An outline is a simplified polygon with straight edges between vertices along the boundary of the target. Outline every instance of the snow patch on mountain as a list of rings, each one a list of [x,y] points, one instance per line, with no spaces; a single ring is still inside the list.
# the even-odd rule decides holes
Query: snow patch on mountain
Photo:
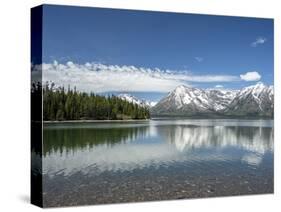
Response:
[[[219,89],[206,89],[205,91],[207,94],[209,98],[209,101],[211,101],[213,106],[213,108],[215,111],[219,111],[224,110],[227,106],[235,97],[238,92],[237,90]]]

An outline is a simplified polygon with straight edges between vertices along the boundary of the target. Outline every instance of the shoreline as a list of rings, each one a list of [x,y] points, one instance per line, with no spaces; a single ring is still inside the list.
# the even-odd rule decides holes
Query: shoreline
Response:
[[[163,120],[177,120],[180,118],[178,117],[173,117],[175,118],[167,117],[154,117],[150,119],[136,119],[118,120],[76,120],[67,120],[57,121],[59,120],[51,121],[47,121],[43,120],[43,124],[47,124],[64,123],[110,123],[114,122],[116,123],[121,122],[119,123],[134,122],[152,121]],[[182,120],[186,120],[203,119],[203,120],[207,119],[214,120],[218,119],[225,120],[225,119],[230,120],[253,120],[259,121],[257,120],[265,120],[274,121],[274,119],[266,118],[260,118],[262,117],[256,118],[251,118],[247,117],[241,118],[227,117],[229,118],[216,118],[190,117],[183,117],[179,119]]]
[[[95,122],[95,123],[99,122],[97,123],[108,122],[138,122],[145,121],[149,121],[152,119],[129,119],[127,120],[67,120],[57,121],[59,120],[53,121],[47,121],[43,120],[43,123],[48,123],[46,124],[51,123],[90,123]]]

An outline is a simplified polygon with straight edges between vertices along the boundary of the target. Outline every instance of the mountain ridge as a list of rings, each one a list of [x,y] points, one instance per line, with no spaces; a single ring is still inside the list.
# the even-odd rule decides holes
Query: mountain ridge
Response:
[[[140,99],[134,96],[127,93],[121,93],[123,94],[119,94],[118,97],[131,103],[133,103],[143,107],[147,107],[151,108],[151,107],[155,106],[156,102],[149,101],[142,99]]]

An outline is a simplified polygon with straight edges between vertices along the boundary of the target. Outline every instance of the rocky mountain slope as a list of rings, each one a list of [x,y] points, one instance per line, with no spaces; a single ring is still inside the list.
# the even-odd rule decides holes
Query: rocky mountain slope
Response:
[[[255,85],[244,88],[237,93],[235,97],[231,102],[225,109],[223,112],[228,115],[247,115],[256,116],[254,115],[261,116],[273,116],[274,104],[274,91],[273,86],[266,86],[262,83],[258,83]]]

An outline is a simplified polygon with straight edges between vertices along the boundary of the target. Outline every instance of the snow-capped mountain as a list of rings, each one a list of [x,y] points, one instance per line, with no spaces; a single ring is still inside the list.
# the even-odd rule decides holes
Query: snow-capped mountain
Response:
[[[212,112],[212,105],[209,99],[208,95],[204,90],[196,88],[189,87],[181,85],[182,86],[179,86],[174,90],[168,94],[168,96],[159,101],[151,110],[152,114],[159,115],[191,115],[199,113],[208,113]]]
[[[274,91],[273,86],[267,86],[260,82],[255,85],[247,87],[244,88],[237,93],[235,97],[232,101],[227,107],[223,112],[229,115],[254,115],[273,116],[274,100]]]
[[[139,99],[136,97],[126,93],[122,94],[119,94],[118,97],[131,103],[133,103],[143,107],[151,107],[155,106],[157,102],[148,101],[143,99]]]
[[[235,90],[213,89],[202,89],[189,87],[181,85],[176,88],[154,106],[151,110],[152,115],[184,115],[188,116],[197,115],[227,115],[236,116],[234,115],[242,116],[246,115],[267,116],[273,116],[273,103],[274,97],[273,90],[273,86],[266,86],[260,82],[255,85],[246,87],[239,91]]]
[[[210,113],[223,110],[234,98],[237,92],[237,91],[226,90],[220,89],[212,89],[204,90],[202,89],[189,87],[181,85],[176,88],[175,90],[168,94],[168,96],[162,99],[153,109],[152,113],[162,113],[162,112],[166,114],[170,113],[175,114],[181,114],[188,115],[204,113]]]

